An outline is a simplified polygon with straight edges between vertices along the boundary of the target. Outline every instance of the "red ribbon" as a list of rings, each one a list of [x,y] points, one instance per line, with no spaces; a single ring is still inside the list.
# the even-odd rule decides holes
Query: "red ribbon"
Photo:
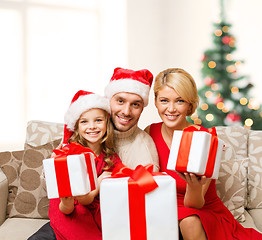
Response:
[[[179,172],[187,172],[188,159],[191,146],[192,139],[194,130],[195,131],[203,131],[207,132],[211,134],[211,140],[209,148],[209,153],[206,168],[204,175],[209,178],[213,175],[214,168],[215,164],[217,150],[218,144],[218,140],[216,131],[215,127],[207,129],[201,130],[200,130],[193,126],[191,126],[183,130],[183,132],[180,143],[177,159],[176,166],[176,170]]]
[[[154,190],[158,186],[153,177],[153,165],[148,165],[145,167],[141,165],[137,166],[135,170],[128,168],[122,163],[118,163],[113,171],[111,176],[114,178],[129,177],[128,182],[129,206],[130,231],[130,240],[146,240],[147,238],[146,220],[145,199],[145,194]]]
[[[56,155],[54,159],[54,164],[56,175],[57,185],[59,196],[60,197],[67,197],[72,196],[71,188],[68,170],[67,160],[67,156],[70,155],[78,155],[83,153],[85,156],[85,160],[87,168],[87,171],[89,175],[91,191],[96,189],[94,175],[91,162],[90,155],[84,153],[90,153],[94,154],[95,158],[97,158],[96,154],[90,149],[82,146],[83,145],[81,145],[77,143],[73,142],[60,149],[54,149],[53,151]]]

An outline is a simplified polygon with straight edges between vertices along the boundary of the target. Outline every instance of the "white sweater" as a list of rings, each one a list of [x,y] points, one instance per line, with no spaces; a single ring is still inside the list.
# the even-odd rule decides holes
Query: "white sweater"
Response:
[[[140,129],[136,124],[135,126],[125,132],[121,132],[114,129],[114,137],[116,149],[116,152],[124,164],[129,168],[134,169],[137,165],[141,165],[154,164],[154,171],[159,171],[159,160],[157,151],[154,143],[150,135],[149,135],[144,131]]]

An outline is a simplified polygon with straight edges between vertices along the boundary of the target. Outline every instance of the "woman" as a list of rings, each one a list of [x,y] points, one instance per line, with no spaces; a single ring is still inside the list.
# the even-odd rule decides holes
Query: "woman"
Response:
[[[179,173],[172,171],[166,169],[174,130],[183,130],[189,126],[194,127],[199,130],[206,130],[204,127],[192,124],[186,120],[186,116],[190,116],[196,109],[199,103],[199,99],[195,82],[191,75],[182,69],[176,68],[172,68],[160,72],[156,77],[154,86],[155,100],[155,105],[162,120],[162,122],[150,124],[145,130],[150,134],[154,141],[158,150],[160,165],[160,171],[166,172],[176,179],[177,189],[178,216],[180,232],[184,239],[241,239],[262,239],[262,235],[253,229],[246,229],[238,223],[230,212],[223,204],[216,193],[215,180],[208,179],[204,176],[198,178],[195,174],[189,173]]]

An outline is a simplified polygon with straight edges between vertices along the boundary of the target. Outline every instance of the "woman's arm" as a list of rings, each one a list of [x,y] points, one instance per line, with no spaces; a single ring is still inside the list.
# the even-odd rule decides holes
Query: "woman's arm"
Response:
[[[205,198],[204,198],[211,181],[211,179],[207,179],[204,175],[200,178],[195,175],[196,174],[191,173],[187,173],[181,174],[183,173],[178,173],[179,176],[184,179],[187,183],[186,194],[185,192],[184,203],[185,207],[188,207],[195,208],[199,209],[203,207],[205,203]]]

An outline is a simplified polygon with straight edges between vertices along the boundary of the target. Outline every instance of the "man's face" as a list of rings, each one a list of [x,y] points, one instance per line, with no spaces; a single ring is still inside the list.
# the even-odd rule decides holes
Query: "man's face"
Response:
[[[143,100],[139,95],[131,93],[121,92],[116,94],[111,98],[110,104],[111,110],[111,118],[115,128],[119,131],[123,132],[127,131],[133,127],[135,125],[136,125],[143,110],[144,105]]]

